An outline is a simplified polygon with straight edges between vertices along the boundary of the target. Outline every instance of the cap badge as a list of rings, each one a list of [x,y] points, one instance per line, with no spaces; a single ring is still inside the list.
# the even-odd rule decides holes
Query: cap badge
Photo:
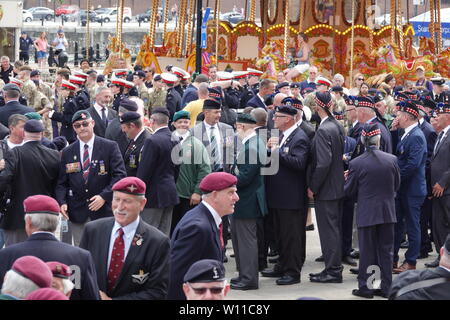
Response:
[[[216,267],[214,267],[213,270],[214,276],[213,274],[213,279],[218,279],[219,277],[219,275]]]
[[[134,193],[134,191],[138,188],[134,185],[131,185],[127,187],[130,192],[133,193]]]

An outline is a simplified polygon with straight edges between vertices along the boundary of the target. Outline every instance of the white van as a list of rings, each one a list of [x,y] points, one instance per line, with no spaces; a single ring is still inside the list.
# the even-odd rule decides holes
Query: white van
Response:
[[[102,21],[106,23],[111,22],[116,22],[117,20],[117,8],[106,8],[102,13],[97,15],[95,19],[96,19],[97,23]],[[126,24],[132,20],[132,12],[130,7],[124,7],[124,11],[123,20]]]

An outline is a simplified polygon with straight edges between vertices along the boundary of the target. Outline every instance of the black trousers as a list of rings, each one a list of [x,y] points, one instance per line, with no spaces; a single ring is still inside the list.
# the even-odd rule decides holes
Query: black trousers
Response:
[[[267,267],[267,250],[265,242],[264,223],[264,218],[262,217],[257,219],[256,223],[257,229],[257,235],[258,257],[258,265],[260,270]]]
[[[275,233],[277,237],[279,246],[279,262],[275,265],[274,270],[281,272],[285,275],[296,277],[300,276],[303,263],[302,261],[303,239],[305,239],[306,227],[306,222],[305,209],[290,210],[284,209],[269,209],[273,214],[275,218]]]
[[[445,195],[439,198],[432,198],[432,206],[433,214],[432,221],[433,239],[438,253],[445,242],[447,235],[450,234],[450,196],[445,196]]]
[[[267,215],[263,217],[264,240],[264,261],[267,261],[267,257],[269,248],[275,251],[279,251],[278,247],[277,238],[274,227],[275,219],[273,212],[269,210]]]
[[[342,200],[319,200],[315,199],[315,210],[321,246],[325,264],[325,272],[334,276],[340,276],[342,272],[342,204]]]
[[[349,256],[352,248],[353,224],[354,210],[355,202],[355,198],[344,198],[343,203],[342,227],[342,257]]]
[[[183,198],[179,197],[179,203],[175,206],[174,207],[172,215],[172,220],[171,224],[170,237],[171,237],[174,230],[179,221],[180,221],[187,211],[191,210],[194,206],[190,206],[190,199]]]
[[[19,60],[21,60],[28,64],[29,60],[29,53],[24,51],[25,52],[20,52],[19,55]]]
[[[431,199],[426,198],[422,206],[421,211],[420,221],[421,235],[421,247],[420,252],[423,253],[428,253],[429,250],[432,249],[430,236],[429,231],[431,227],[432,202]]]
[[[360,255],[359,264],[358,284],[360,291],[369,292],[376,288],[371,287],[372,283],[367,281],[371,276],[375,280],[381,280],[381,289],[383,293],[388,294],[392,283],[392,272],[394,245],[394,223],[387,224],[381,224],[373,226],[358,228],[358,238]]]

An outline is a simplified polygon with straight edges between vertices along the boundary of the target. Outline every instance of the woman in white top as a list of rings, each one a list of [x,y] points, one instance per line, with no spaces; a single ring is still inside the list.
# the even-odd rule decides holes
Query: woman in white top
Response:
[[[299,49],[295,58],[297,61],[297,65],[286,73],[286,78],[288,82],[292,82],[292,79],[302,74],[308,70],[310,66],[310,50],[306,42],[308,37],[303,33],[299,33],[298,38]]]
[[[358,96],[360,92],[360,88],[361,86],[364,82],[364,77],[361,73],[357,73],[354,77],[353,83],[353,87],[350,90],[350,95],[353,96]]]

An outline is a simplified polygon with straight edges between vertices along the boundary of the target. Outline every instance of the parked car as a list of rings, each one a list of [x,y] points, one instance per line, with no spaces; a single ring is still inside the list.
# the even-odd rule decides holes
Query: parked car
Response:
[[[229,23],[236,24],[244,20],[245,18],[241,13],[233,12],[229,12],[221,15],[221,20],[231,22]]]
[[[67,15],[77,13],[75,12],[79,11],[79,7],[76,5],[75,5],[64,4],[57,8],[56,7],[55,14],[56,16]]]
[[[87,21],[87,11],[83,9],[72,14],[63,16],[64,21],[73,21],[71,22],[80,21],[81,26],[85,26]],[[89,16],[90,22],[94,22],[97,15],[97,13],[95,11],[91,10],[89,12]]]
[[[54,11],[51,9],[44,7],[34,7],[27,10],[32,13],[33,19],[42,20],[40,19],[50,20],[54,18]]]
[[[27,10],[22,10],[23,14],[23,21],[26,22],[31,22],[33,19],[33,17],[32,13]]]
[[[110,22],[114,22],[117,21],[117,8],[108,8],[104,13],[98,14],[97,13],[96,20],[96,21],[100,22],[102,21],[106,23]],[[123,20],[126,24],[132,20],[132,15],[131,8],[125,6],[124,11],[124,16]]]
[[[136,16],[136,20],[139,22],[148,22],[150,21],[151,13],[151,9],[148,9],[143,13]],[[158,14],[157,16],[158,22],[162,22],[164,13],[162,7],[159,7],[158,10]],[[172,19],[172,17],[169,13],[168,20],[171,21]]]

